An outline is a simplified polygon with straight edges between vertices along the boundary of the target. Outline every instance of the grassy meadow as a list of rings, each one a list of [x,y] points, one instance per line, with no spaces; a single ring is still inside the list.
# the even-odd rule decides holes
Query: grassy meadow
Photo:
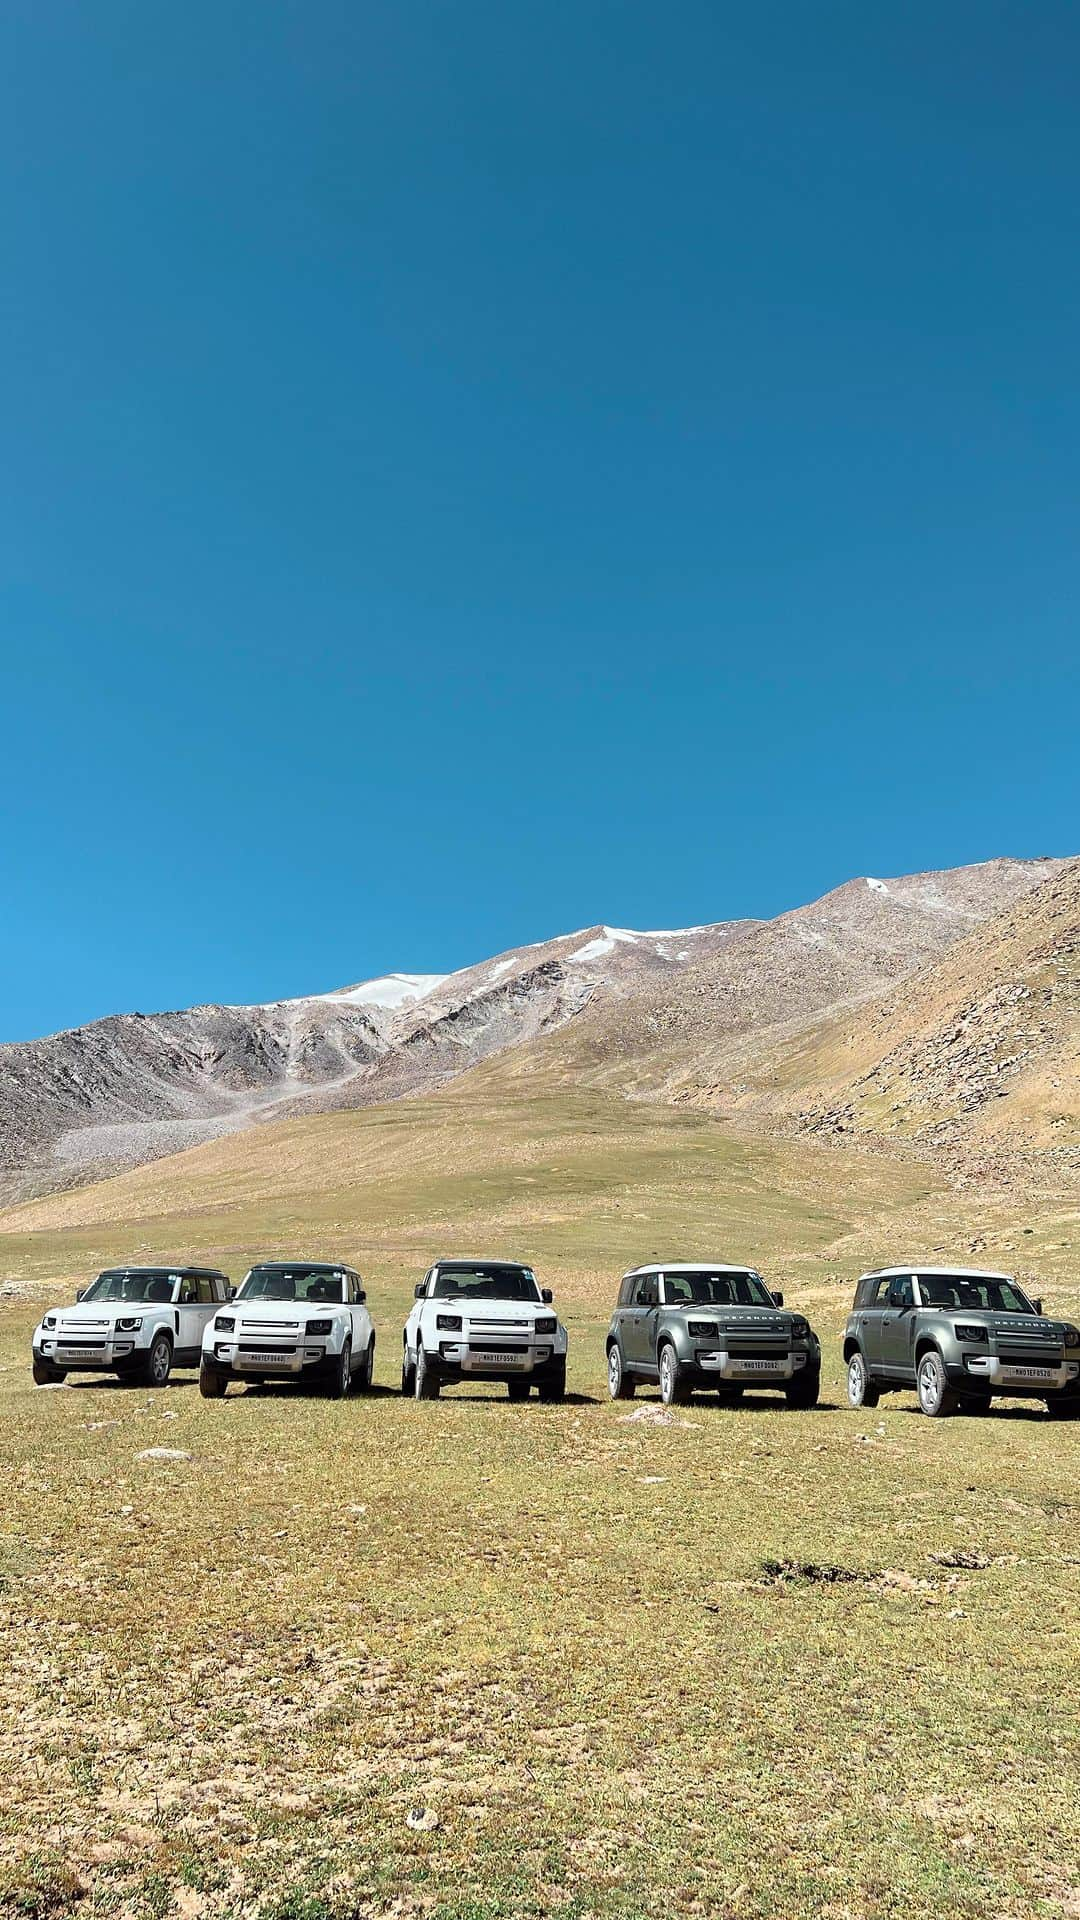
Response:
[[[837,1340],[860,1266],[911,1251],[1004,1264],[1039,1279],[1049,1306],[1079,1315],[1076,1206],[952,1188],[919,1163],[734,1137],[701,1116],[490,1076],[421,1102],[258,1128],[108,1182],[0,1215],[0,1611],[0,1911],[39,1920],[62,1914],[287,1920],[497,1920],[516,1915],[614,1916],[1063,1916],[1080,1914],[1076,1686],[1080,1434],[1016,1403],[984,1419],[922,1420],[908,1395],[859,1415],[844,1406]],[[189,1373],[160,1393],[95,1381],[35,1391],[28,1371],[28,1333],[41,1312],[110,1260],[206,1259],[239,1277],[252,1258],[292,1252],[348,1258],[364,1272],[378,1331],[376,1393],[337,1405],[280,1388],[203,1403]],[[682,1254],[752,1260],[814,1320],[825,1346],[824,1405],[800,1415],[765,1397],[723,1411],[703,1398],[659,1421],[655,1396],[606,1403],[602,1337],[618,1273],[633,1260]],[[564,1407],[510,1406],[500,1388],[416,1405],[396,1396],[401,1328],[415,1279],[436,1252],[499,1252],[533,1260],[571,1329],[570,1394]],[[190,1460],[140,1461],[148,1447],[180,1449]]]

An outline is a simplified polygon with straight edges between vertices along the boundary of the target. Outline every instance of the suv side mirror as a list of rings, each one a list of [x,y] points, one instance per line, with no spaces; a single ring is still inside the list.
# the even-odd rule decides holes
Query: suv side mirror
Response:
[[[77,1304],[83,1299],[86,1289],[79,1289],[76,1291],[75,1300]]]
[[[897,1283],[890,1283],[887,1294],[887,1303],[889,1307],[902,1310],[911,1303],[905,1298],[901,1286]]]
[[[782,1308],[784,1304],[784,1293],[780,1290],[772,1290],[771,1296],[774,1306],[778,1308]]]
[[[1039,1298],[1034,1298],[1032,1302],[1036,1315],[1041,1317],[1043,1313],[1043,1301],[1040,1296]]]
[[[365,1288],[358,1288],[356,1295],[356,1300],[358,1304],[362,1304],[366,1303],[367,1296]]]
[[[236,1299],[237,1289],[235,1285],[228,1283],[225,1289],[225,1298],[227,1302]]]
[[[421,1281],[416,1284],[414,1288],[414,1299],[419,1300],[425,1298],[427,1289],[427,1281]]]
[[[541,1289],[541,1298],[544,1304],[551,1304],[553,1300],[553,1292],[551,1288],[545,1287]]]

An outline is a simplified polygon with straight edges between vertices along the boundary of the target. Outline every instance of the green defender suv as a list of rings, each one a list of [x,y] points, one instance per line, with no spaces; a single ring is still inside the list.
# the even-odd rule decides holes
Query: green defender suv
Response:
[[[1042,1301],[1029,1299],[1011,1276],[963,1269],[906,1266],[875,1271],[861,1277],[843,1339],[850,1406],[876,1406],[881,1392],[915,1388],[922,1412],[935,1418],[959,1411],[983,1414],[994,1396],[1042,1398],[1053,1416],[1075,1417],[1080,1410],[1080,1333],[1074,1325],[1042,1317]]]
[[[790,1407],[809,1408],[817,1404],[820,1385],[820,1344],[804,1316],[783,1309],[783,1294],[770,1291],[755,1270],[709,1262],[682,1262],[638,1267],[624,1276],[607,1337],[608,1387],[612,1399],[630,1398],[638,1383],[657,1382],[664,1406],[686,1402],[694,1390],[714,1389],[723,1405],[736,1403],[746,1388],[781,1389]]]

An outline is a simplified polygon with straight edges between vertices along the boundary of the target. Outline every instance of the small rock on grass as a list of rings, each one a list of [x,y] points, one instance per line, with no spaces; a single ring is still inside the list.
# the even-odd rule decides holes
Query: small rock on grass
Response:
[[[438,1814],[432,1808],[413,1808],[406,1814],[406,1826],[415,1831],[432,1831],[440,1825]]]
[[[138,1461],[152,1461],[183,1462],[190,1461],[193,1457],[189,1451],[164,1447],[151,1447],[140,1452],[136,1457]]]

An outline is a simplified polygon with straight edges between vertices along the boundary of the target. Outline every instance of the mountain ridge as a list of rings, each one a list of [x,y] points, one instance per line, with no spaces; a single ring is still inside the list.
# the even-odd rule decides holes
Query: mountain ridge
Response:
[[[938,959],[955,941],[1060,870],[1064,861],[1002,859],[968,867],[888,879],[863,876],[772,920],[731,920],[682,929],[636,930],[600,923],[507,951],[447,975],[393,973],[319,994],[245,1007],[211,1003],[172,1012],[119,1014],[39,1040],[0,1045],[0,1196],[12,1198],[74,1184],[169,1154],[227,1131],[301,1113],[382,1103],[439,1086],[497,1054],[521,1055],[562,1037],[568,1072],[601,1080],[627,1094],[678,1101],[699,1098],[688,1082],[732,1046],[866,998]]]

